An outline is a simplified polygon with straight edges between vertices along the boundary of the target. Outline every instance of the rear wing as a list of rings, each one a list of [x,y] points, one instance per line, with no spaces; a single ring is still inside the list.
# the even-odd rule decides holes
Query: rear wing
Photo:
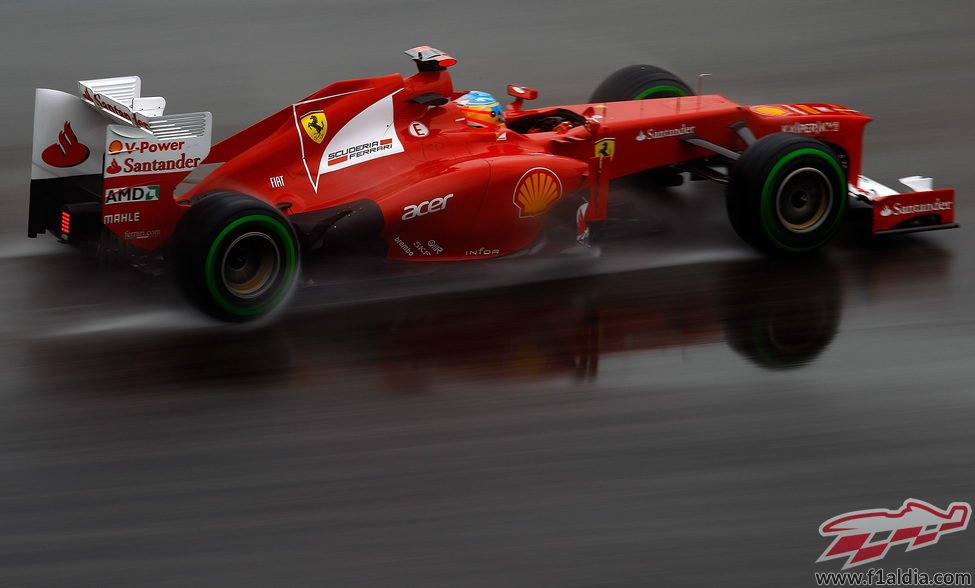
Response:
[[[29,235],[34,236],[47,230],[63,235],[59,214],[66,205],[94,206],[96,215],[105,204],[115,204],[128,189],[152,187],[154,198],[158,203],[152,210],[133,212],[135,218],[154,221],[154,229],[165,228],[178,216],[173,196],[177,185],[206,158],[211,148],[212,116],[210,112],[165,115],[166,100],[161,97],[142,97],[142,80],[137,75],[79,81],[77,95],[49,89],[37,89],[35,94]]]
[[[209,112],[168,115],[164,114],[166,102],[163,97],[143,97],[141,93],[142,79],[136,75],[79,81],[77,96],[54,90],[37,89],[35,103],[32,179],[42,179],[99,174],[104,177],[190,169],[186,162],[202,161],[211,150],[212,116]],[[173,153],[185,156],[181,166],[167,164]],[[131,159],[129,167],[125,165],[127,159]]]
[[[103,174],[106,178],[130,175],[144,175],[149,173],[189,171],[200,163],[209,152],[211,145],[212,115],[208,112],[173,115],[164,115],[166,100],[161,97],[141,97],[141,79],[138,75],[80,81],[78,86],[81,99],[111,120],[123,124],[109,126],[104,143],[106,153]]]

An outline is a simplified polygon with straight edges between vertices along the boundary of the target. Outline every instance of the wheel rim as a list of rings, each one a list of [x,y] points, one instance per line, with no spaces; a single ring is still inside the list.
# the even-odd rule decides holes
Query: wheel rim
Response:
[[[828,177],[821,170],[811,167],[804,167],[791,172],[781,184],[775,199],[776,216],[783,227],[794,233],[803,233],[814,231],[825,222],[832,207],[833,189]]]
[[[261,232],[249,232],[236,237],[223,254],[221,265],[221,276],[223,285],[229,293],[240,299],[253,299],[261,296],[274,284],[281,270],[281,255],[277,244],[271,236]]]

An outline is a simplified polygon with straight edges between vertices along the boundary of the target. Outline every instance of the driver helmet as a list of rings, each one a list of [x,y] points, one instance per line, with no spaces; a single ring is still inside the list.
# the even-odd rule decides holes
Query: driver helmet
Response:
[[[470,91],[456,100],[469,126],[476,127],[490,127],[504,126],[504,118],[502,108],[498,100],[488,93],[480,91]]]

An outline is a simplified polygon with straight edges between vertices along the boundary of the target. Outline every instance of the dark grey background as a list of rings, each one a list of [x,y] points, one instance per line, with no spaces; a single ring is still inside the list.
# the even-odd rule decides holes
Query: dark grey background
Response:
[[[327,586],[798,586],[839,563],[813,563],[829,542],[817,534],[824,520],[850,510],[897,507],[910,496],[943,506],[975,499],[973,244],[973,106],[975,34],[969,2],[830,1],[588,2],[64,2],[5,2],[0,9],[0,309],[0,583],[13,586],[254,585]],[[657,63],[691,80],[708,71],[707,89],[745,103],[821,101],[850,105],[876,117],[868,128],[864,171],[880,182],[919,172],[957,190],[960,229],[866,246],[847,236],[816,260],[771,266],[740,243],[725,221],[720,187],[697,183],[650,199],[626,185],[615,193],[650,212],[662,230],[609,241],[598,258],[542,257],[453,268],[310,272],[291,309],[272,325],[243,329],[212,325],[188,310],[165,280],[96,269],[50,239],[25,239],[33,87],[72,90],[77,79],[140,73],[147,95],[165,95],[170,112],[212,110],[218,139],[334,80],[412,70],[403,49],[429,43],[458,57],[454,85],[502,94],[508,82],[537,87],[543,104],[584,101],[601,78],[626,63]],[[775,312],[778,298],[798,302],[782,310],[797,337],[824,332],[813,351],[784,367],[746,342],[769,325],[748,313]],[[896,546],[881,565],[935,571],[972,571],[972,530],[913,553]]]

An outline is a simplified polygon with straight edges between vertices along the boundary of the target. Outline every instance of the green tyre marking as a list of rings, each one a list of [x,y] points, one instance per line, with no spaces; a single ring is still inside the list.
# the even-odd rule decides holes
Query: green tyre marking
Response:
[[[687,96],[687,93],[683,90],[675,86],[667,85],[662,85],[660,86],[654,86],[642,92],[632,99],[635,100],[640,100],[645,99],[649,96],[659,93],[666,93],[667,95],[661,97],[678,97]]]
[[[768,175],[762,191],[760,201],[762,226],[766,234],[775,242],[776,246],[791,252],[803,252],[812,250],[823,244],[818,243],[805,247],[794,247],[785,245],[779,238],[783,233],[775,224],[772,215],[770,204],[772,185],[781,168],[793,160],[801,156],[810,155],[828,162],[835,170],[840,180],[840,190],[846,185],[845,176],[838,162],[827,153],[819,149],[811,148],[806,148],[791,152],[777,162]],[[831,235],[842,219],[842,211],[846,205],[846,198],[841,196],[839,200],[840,211],[827,231],[826,235]]]
[[[297,254],[294,243],[288,230],[278,220],[262,215],[255,214],[239,218],[224,228],[213,242],[209,250],[204,267],[207,288],[212,297],[222,309],[232,314],[247,316],[261,313],[273,307],[285,293],[294,277]],[[239,226],[248,222],[252,222],[270,227],[286,244],[285,251],[285,264],[287,274],[277,294],[270,300],[259,306],[252,308],[239,307],[226,300],[217,287],[213,267],[217,249],[227,234]]]

